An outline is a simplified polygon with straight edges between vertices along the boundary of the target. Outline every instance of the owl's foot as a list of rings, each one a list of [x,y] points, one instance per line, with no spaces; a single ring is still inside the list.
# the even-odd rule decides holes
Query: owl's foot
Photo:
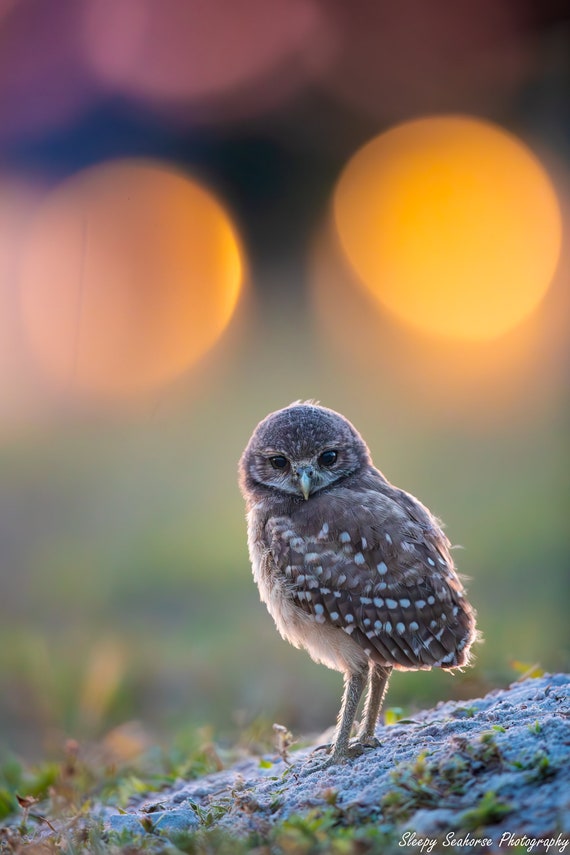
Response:
[[[379,740],[374,737],[359,737],[356,739],[352,740],[346,750],[345,755],[349,760],[360,756],[367,751],[381,746]]]
[[[350,745],[360,746],[363,750],[372,749],[380,747],[381,743],[378,739],[374,736],[361,735],[355,740]]]
[[[363,737],[351,741],[345,748],[336,748],[331,744],[325,744],[316,747],[302,766],[300,772],[302,776],[325,770],[333,766],[343,764],[362,755],[366,751],[380,746],[379,740],[374,737]],[[320,759],[316,754],[325,751],[329,756],[325,759]]]

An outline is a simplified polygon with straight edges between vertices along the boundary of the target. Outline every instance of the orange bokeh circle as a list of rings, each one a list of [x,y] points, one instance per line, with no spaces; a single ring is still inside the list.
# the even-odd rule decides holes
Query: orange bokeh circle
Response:
[[[432,334],[468,340],[486,340],[503,334],[527,317],[541,301],[555,272],[561,246],[562,225],[558,201],[547,174],[531,151],[512,135],[487,122],[465,117],[438,117],[406,122],[368,142],[349,162],[339,180],[334,196],[334,216],[341,244],[352,266],[375,298],[403,320]]]
[[[153,162],[121,160],[93,167],[71,178],[51,194],[41,206],[29,231],[22,262],[21,299],[23,319],[29,343],[44,372],[66,388],[97,394],[117,396],[141,393],[168,381],[196,362],[217,341],[233,314],[240,291],[243,272],[242,256],[234,227],[224,209],[209,191],[186,176]]]

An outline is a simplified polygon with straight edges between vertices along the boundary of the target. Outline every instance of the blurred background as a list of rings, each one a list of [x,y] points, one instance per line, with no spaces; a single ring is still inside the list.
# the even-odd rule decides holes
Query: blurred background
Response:
[[[346,415],[360,428],[385,476],[417,495],[445,522],[485,636],[474,668],[456,676],[438,673],[395,674],[387,703],[413,710],[447,697],[468,698],[511,681],[535,663],[548,670],[568,669],[568,468],[569,246],[566,231],[570,198],[570,24],[561,1],[370,0],[120,0],[4,0],[0,4],[0,745],[31,759],[56,750],[65,737],[97,739],[119,724],[137,719],[152,740],[167,742],[179,731],[207,724],[220,742],[277,719],[302,735],[331,725],[338,708],[342,680],[278,638],[251,578],[235,466],[258,420],[295,399],[314,398]]]

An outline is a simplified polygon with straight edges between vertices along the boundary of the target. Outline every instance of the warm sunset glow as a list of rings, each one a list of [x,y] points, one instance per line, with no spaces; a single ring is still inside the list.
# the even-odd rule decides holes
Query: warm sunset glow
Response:
[[[342,174],[334,197],[334,213],[341,243],[353,267],[377,300],[403,320],[432,333],[448,337],[476,340],[496,338],[516,325],[535,309],[546,292],[555,271],[561,247],[561,219],[557,200],[549,179],[536,158],[520,141],[489,123],[462,117],[442,117],[407,122],[377,137],[354,156]]]
[[[156,386],[184,371],[215,343],[230,320],[237,301],[242,275],[242,264],[235,232],[223,208],[207,190],[180,174],[150,162],[120,161],[88,169],[59,187],[41,207],[30,230],[25,250],[21,283],[23,315],[29,342],[44,371],[66,388],[110,395],[136,393]]]

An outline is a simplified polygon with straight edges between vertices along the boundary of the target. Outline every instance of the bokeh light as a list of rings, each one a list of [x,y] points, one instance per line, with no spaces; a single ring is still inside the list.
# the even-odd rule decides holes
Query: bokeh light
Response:
[[[500,336],[527,317],[543,298],[555,271],[561,247],[561,218],[556,196],[547,175],[535,157],[520,141],[489,123],[465,117],[436,117],[407,122],[373,139],[352,158],[338,182],[334,199],[334,212],[341,243],[352,265],[376,299],[402,319],[433,334],[480,341]]]
[[[326,355],[325,362],[337,385],[354,384],[355,407],[366,401],[372,422],[379,417],[386,432],[400,441],[409,432],[410,442],[421,447],[417,429],[434,429],[440,436],[452,431],[481,435],[497,433],[513,424],[519,425],[519,431],[549,420],[564,387],[568,352],[567,319],[570,315],[570,294],[567,287],[570,264],[568,246],[564,248],[553,282],[539,309],[504,335],[490,340],[468,340],[413,331],[392,313],[379,311],[377,298],[369,288],[363,288],[357,274],[345,257],[332,216],[315,237],[311,260],[311,299],[317,325],[314,336]],[[567,199],[564,176],[560,176],[562,203]],[[362,389],[374,390],[374,394],[363,394]]]
[[[61,0],[56,4],[47,4],[39,0],[14,0],[0,4],[0,140],[10,141],[57,130],[63,126],[70,124],[88,110],[99,98],[93,79],[83,60],[84,50],[78,37],[78,30],[82,16],[81,5],[71,0]]]
[[[97,78],[109,88],[140,100],[164,113],[184,114],[183,105],[191,106],[190,116],[194,121],[199,113],[212,119],[220,107],[223,118],[252,114],[279,102],[306,81],[308,68],[298,60],[305,50],[310,51],[314,66],[321,67],[321,53],[328,54],[327,19],[314,0],[243,0],[238,4],[229,0],[211,0],[207,3],[189,3],[184,0],[164,0],[159,4],[149,0],[98,0],[85,7],[83,31],[86,61]]]
[[[489,106],[498,107],[513,99],[513,93],[530,78],[537,64],[536,13],[527,0],[513,3],[508,0],[480,0],[475,4],[433,0],[429,3],[390,3],[371,0],[320,0],[329,17],[331,29],[338,35],[336,55],[320,76],[325,87],[357,113],[392,123],[414,116],[458,110],[489,113]]]
[[[152,389],[188,368],[214,344],[228,323],[236,306],[242,277],[242,261],[236,233],[224,209],[206,189],[178,173],[152,162],[118,161],[87,169],[56,189],[42,205],[30,229],[22,262],[21,295],[24,324],[32,348],[44,371],[64,389],[106,395],[129,395]]]
[[[18,294],[18,265],[24,239],[32,217],[41,197],[41,188],[31,181],[0,173],[0,396],[0,434],[6,428],[20,427],[30,418],[35,419],[41,406],[41,396],[33,361],[22,332]]]

